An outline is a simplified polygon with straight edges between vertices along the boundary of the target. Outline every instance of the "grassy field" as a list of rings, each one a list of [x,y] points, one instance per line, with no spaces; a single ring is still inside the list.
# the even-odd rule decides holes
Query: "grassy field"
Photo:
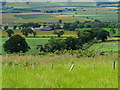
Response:
[[[56,55],[52,56],[46,55],[48,56],[37,56],[27,55],[23,56],[15,55],[7,55],[3,56],[3,59],[2,64],[3,64],[2,69],[3,80],[2,81],[2,87],[5,88],[50,88],[118,88],[118,59],[117,54],[113,53],[115,54],[109,54],[102,56],[97,56],[93,58],[84,57],[80,58],[77,58],[73,56],[67,54],[58,56]],[[116,61],[116,69],[114,69],[112,68],[113,62],[114,61]],[[74,70],[69,71],[72,64],[75,64],[75,67],[72,69]],[[53,70],[52,67],[52,63],[53,65]],[[94,67],[95,64],[95,69]]]
[[[44,14],[42,15],[43,14],[37,15],[33,15],[35,14],[31,15],[33,14],[29,15],[15,15],[15,17],[18,17],[24,19],[25,19],[38,18],[56,18],[53,16],[45,14],[44,16]]]
[[[106,51],[111,52],[109,51],[118,52],[118,49],[119,43],[118,43],[120,40],[119,38],[109,38],[106,42],[102,42],[96,43],[89,48],[89,50],[99,50],[99,52]]]

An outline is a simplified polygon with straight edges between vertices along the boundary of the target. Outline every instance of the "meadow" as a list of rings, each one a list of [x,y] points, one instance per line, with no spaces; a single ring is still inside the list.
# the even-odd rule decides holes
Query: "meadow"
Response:
[[[15,17],[18,17],[24,19],[37,18],[56,18],[53,16],[49,15],[45,14],[47,15],[38,14],[40,15],[36,15],[32,14],[34,15],[30,14],[32,15],[15,15]]]
[[[53,55],[49,54],[45,56],[41,56],[35,55],[36,56],[30,55],[21,56],[19,55],[6,55],[2,57],[2,73],[3,77],[2,82],[2,87],[5,88],[50,88],[118,88],[118,57],[117,53],[113,53],[113,54],[108,53],[108,54],[103,56],[99,55],[98,57],[98,55],[93,58],[84,57],[78,58],[77,57],[66,54],[62,55]],[[73,70],[69,71],[72,64],[75,64]],[[113,61],[117,62],[116,63],[115,69],[113,69]],[[53,65],[53,70],[52,67],[52,63]]]

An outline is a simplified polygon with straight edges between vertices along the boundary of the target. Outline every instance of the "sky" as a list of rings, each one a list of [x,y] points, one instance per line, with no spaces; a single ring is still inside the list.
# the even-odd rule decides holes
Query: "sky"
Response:
[[[69,0],[0,0],[1,1],[13,2],[17,1],[18,2],[26,1],[25,2],[27,1],[34,2],[45,2],[49,1],[54,2],[67,2]],[[93,2],[97,1],[104,2],[110,1],[111,2],[120,1],[120,0],[72,0],[72,2]]]

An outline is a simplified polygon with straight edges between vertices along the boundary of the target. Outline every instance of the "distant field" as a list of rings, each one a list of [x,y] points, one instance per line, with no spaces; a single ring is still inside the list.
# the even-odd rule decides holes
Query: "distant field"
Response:
[[[24,2],[7,2],[5,5],[5,7],[9,7],[20,8],[31,8]]]
[[[44,2],[40,3],[42,2],[32,2],[28,5],[33,8],[47,7],[51,7],[58,6],[58,7],[62,6],[62,7],[66,6],[70,7],[69,6],[73,7],[80,6],[96,6],[96,3],[94,2],[74,2],[70,3],[64,2],[54,2],[48,3]]]
[[[46,36],[44,37],[49,36],[58,36],[52,33],[55,31],[36,31],[37,33],[38,34],[35,36],[40,37]],[[64,31],[64,35],[60,36],[62,37],[66,37],[70,36],[77,37],[77,32],[73,31]],[[18,28],[16,28],[18,29],[13,32],[16,34],[18,34],[24,37],[24,35],[22,35],[22,34]],[[119,36],[119,32],[117,27],[116,29],[115,27],[116,33],[111,36]],[[76,28],[76,30],[91,30],[91,28]],[[6,34],[5,30],[2,31],[2,36],[5,37],[7,37],[7,32]],[[110,31],[110,28],[103,28],[107,31]],[[34,35],[32,34],[27,35],[32,37]],[[13,29],[13,27],[9,27],[9,29]]]
[[[61,17],[53,18],[49,18],[45,19],[45,18],[31,19],[17,20],[16,19],[15,23],[23,23],[34,22],[34,23],[41,22],[59,22],[57,21],[62,20],[64,24],[65,23],[72,23],[79,20],[80,21],[82,22],[87,21],[93,21],[91,19],[87,19],[78,17],[74,17],[70,16],[72,17]]]
[[[55,31],[36,31],[37,33],[36,37],[41,37],[54,36],[58,36],[52,33]],[[64,37],[72,36],[76,37],[77,35],[76,36],[77,32],[71,31],[64,31],[64,35],[60,36],[62,37],[66,36]],[[24,37],[26,36],[22,35],[22,34],[20,30],[13,31],[15,32],[13,33],[18,34]],[[4,31],[2,31],[2,35],[3,37],[7,37],[7,33]],[[27,35],[33,37],[33,34],[32,34]],[[59,30],[58,29],[58,31],[59,31]]]
[[[118,46],[120,45],[118,42],[120,41],[120,39],[116,38],[109,38],[108,41],[94,44],[94,45],[89,48],[89,50],[99,50],[100,52],[105,51],[109,51],[107,52],[111,51],[118,52],[118,48],[119,50]]]
[[[47,15],[38,14],[40,15],[36,15],[32,14],[34,15],[30,14],[32,15],[15,15],[13,16],[18,17],[24,19],[25,19],[38,18],[56,18],[53,16],[49,15],[45,14]]]
[[[20,8],[18,9],[23,8],[21,7],[19,5],[19,4],[23,6],[24,9],[26,6],[27,8],[30,7],[37,10],[41,10],[43,12],[32,12],[28,10],[24,10],[26,11],[23,13],[3,13],[2,15],[3,17],[2,22],[3,20],[3,25],[8,23],[9,24],[15,24],[22,23],[35,22],[33,23],[40,22],[56,22],[60,19],[64,20],[63,21],[63,23],[71,23],[78,20],[82,22],[87,21],[91,21],[97,19],[98,19],[104,22],[105,21],[110,21],[117,22],[118,20],[118,16],[117,11],[118,13],[117,7],[97,7],[96,5],[96,3],[77,3],[79,2],[75,3],[52,3],[54,2],[50,3],[41,3],[37,2],[39,3],[32,2],[32,4],[30,1],[29,6],[25,3],[18,3],[20,4],[12,3],[6,3],[5,7],[10,7],[12,6],[16,8]],[[31,14],[35,14],[39,13],[38,14],[42,13],[44,14],[44,11],[47,10],[59,10],[57,9],[62,10],[66,8],[71,9],[75,8],[77,11],[66,11],[60,12],[58,13],[57,11],[57,15],[52,15],[56,13],[49,13],[49,15],[41,15],[42,16],[36,15],[28,15]],[[96,7],[76,7],[79,6],[91,6],[89,5],[94,6],[96,6]],[[12,9],[8,10],[4,9],[6,10],[2,10],[6,12],[12,11]],[[24,14],[25,16],[21,15]],[[72,16],[74,15],[75,17]],[[88,17],[89,19],[86,18]],[[77,14],[75,13],[77,12]],[[45,19],[46,18],[48,19]]]

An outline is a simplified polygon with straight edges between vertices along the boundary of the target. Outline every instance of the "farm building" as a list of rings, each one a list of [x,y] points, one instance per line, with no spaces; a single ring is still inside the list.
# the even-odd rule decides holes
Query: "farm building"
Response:
[[[53,29],[48,26],[45,27],[39,28],[32,28],[32,27],[30,28],[34,31],[49,31]]]
[[[44,22],[44,24],[57,24],[59,22]]]

